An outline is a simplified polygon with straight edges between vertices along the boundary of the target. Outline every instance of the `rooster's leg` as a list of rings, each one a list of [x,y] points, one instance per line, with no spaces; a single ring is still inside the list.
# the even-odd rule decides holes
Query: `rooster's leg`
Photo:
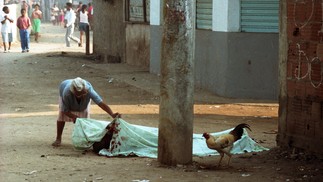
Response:
[[[218,167],[220,167],[222,159],[223,159],[224,155],[224,153],[220,153],[221,156],[218,164]]]
[[[230,162],[232,155],[230,153],[226,153],[228,156],[229,157],[228,160],[227,166],[231,165],[230,164]]]
[[[228,160],[227,166],[231,165],[230,164],[231,159],[232,155],[230,152],[232,148],[232,146],[227,148],[225,148],[227,149],[222,151],[229,157]]]

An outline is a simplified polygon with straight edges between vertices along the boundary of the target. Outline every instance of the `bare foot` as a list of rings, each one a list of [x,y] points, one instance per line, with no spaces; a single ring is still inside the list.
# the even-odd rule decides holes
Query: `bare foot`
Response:
[[[53,142],[52,145],[52,146],[57,147],[59,147],[61,145],[61,141],[59,140],[57,140]]]

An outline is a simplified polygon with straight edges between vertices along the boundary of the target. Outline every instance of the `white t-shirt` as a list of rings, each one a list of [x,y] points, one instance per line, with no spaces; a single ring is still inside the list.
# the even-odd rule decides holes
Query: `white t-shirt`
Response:
[[[12,33],[12,24],[14,24],[9,22],[11,21],[7,20],[6,20],[4,24],[0,24],[2,25],[1,28],[1,32],[6,33]],[[9,15],[11,14],[8,14],[2,13],[0,17],[0,19],[1,23],[4,19],[5,21],[5,17],[6,15],[9,19],[13,20],[12,16]]]
[[[67,21],[66,27],[67,25],[67,27],[75,23],[76,16],[74,11],[71,9],[71,10],[66,12],[65,16],[65,20]]]
[[[80,12],[80,23],[87,23],[88,25],[88,13],[86,10],[84,14],[81,10]]]

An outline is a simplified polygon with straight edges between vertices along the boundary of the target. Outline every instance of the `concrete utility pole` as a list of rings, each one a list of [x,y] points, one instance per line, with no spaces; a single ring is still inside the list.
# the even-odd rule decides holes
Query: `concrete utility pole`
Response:
[[[159,132],[158,145],[158,161],[163,164],[167,165],[188,164],[192,162],[192,145],[193,123],[193,107],[194,101],[193,97],[194,91],[194,75],[193,71],[194,67],[195,37],[195,1],[187,0],[164,0],[163,7],[164,21],[163,32],[161,64],[161,80],[160,95],[161,99],[160,106]]]
[[[288,138],[286,134],[287,132],[287,109],[288,105],[287,84],[287,79],[286,81],[287,75],[288,50],[287,25],[288,24],[287,19],[287,2],[284,0],[280,0],[280,18],[279,47],[279,84],[280,88],[279,103],[279,115],[278,134],[276,139],[279,146],[282,146],[289,141],[287,141]]]

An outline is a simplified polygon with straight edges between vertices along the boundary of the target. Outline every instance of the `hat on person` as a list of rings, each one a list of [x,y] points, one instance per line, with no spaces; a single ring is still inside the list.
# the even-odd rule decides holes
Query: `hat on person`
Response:
[[[82,78],[78,77],[74,79],[73,78],[70,88],[70,89],[73,94],[75,90],[79,92],[83,90],[85,87],[85,82]]]

